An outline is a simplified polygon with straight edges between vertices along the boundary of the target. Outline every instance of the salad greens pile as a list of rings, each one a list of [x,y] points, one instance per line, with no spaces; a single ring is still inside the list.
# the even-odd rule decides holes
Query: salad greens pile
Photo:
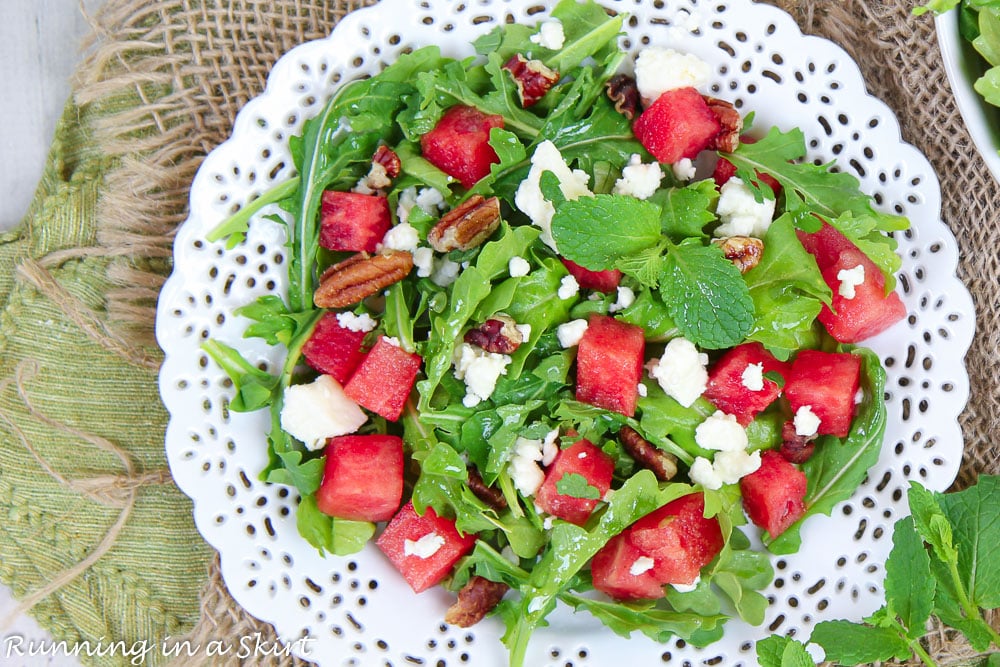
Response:
[[[959,31],[962,38],[971,45],[984,60],[987,65],[984,72],[974,83],[974,89],[991,105],[1000,107],[1000,0],[931,0],[925,4],[914,8],[913,13],[919,16],[931,10],[938,14],[954,10],[959,11]]]
[[[614,315],[644,329],[650,349],[682,334],[704,351],[720,351],[746,341],[758,341],[782,360],[805,348],[850,351],[862,356],[862,399],[848,437],[821,436],[813,457],[801,467],[809,478],[805,520],[850,497],[878,456],[885,422],[884,371],[872,351],[836,345],[815,321],[832,294],[815,263],[796,238],[796,230],[816,231],[820,215],[865,251],[884,273],[889,291],[900,263],[890,233],[907,227],[906,219],[876,211],[853,175],[807,161],[803,132],[774,130],[726,155],[759,199],[776,197],[753,176],[758,170],[771,175],[783,186],[760,265],[743,275],[710,242],[719,192],[711,179],[684,182],[667,173],[655,195],[643,201],[612,191],[632,155],[654,162],[604,92],[604,83],[627,64],[617,42],[624,16],[611,16],[597,4],[563,0],[550,13],[565,29],[565,45],[554,51],[532,42],[534,26],[505,25],[474,41],[478,56],[456,61],[430,45],[404,54],[374,77],[345,84],[289,145],[298,175],[273,188],[212,231],[207,239],[237,246],[260,215],[284,226],[287,234],[287,293],[264,296],[236,312],[250,322],[245,334],[288,349],[282,367],[264,371],[221,340],[208,340],[203,347],[233,380],[232,411],[270,410],[266,481],[293,486],[302,497],[297,517],[300,534],[320,551],[341,555],[358,551],[376,531],[374,524],[329,517],[318,510],[314,497],[323,475],[324,453],[309,451],[280,427],[285,389],[314,376],[303,364],[302,348],[324,311],[313,306],[313,293],[323,269],[343,257],[319,247],[319,208],[323,190],[348,190],[366,175],[377,146],[387,144],[400,157],[403,171],[386,194],[394,217],[408,191],[434,190],[444,199],[438,210],[412,206],[406,219],[423,240],[442,212],[477,194],[500,197],[505,219],[491,239],[480,247],[434,257],[462,267],[452,283],[414,274],[352,310],[378,320],[377,331],[423,357],[422,375],[399,424],[373,415],[360,432],[402,434],[408,457],[420,467],[411,487],[414,506],[456,519],[458,530],[480,535],[473,552],[461,562],[449,585],[456,590],[474,574],[506,583],[515,591],[498,606],[513,664],[522,664],[529,637],[558,602],[589,612],[622,637],[638,631],[660,642],[675,634],[700,647],[720,638],[727,618],[736,614],[752,624],[762,623],[767,602],[759,592],[773,577],[768,555],[751,549],[737,484],[705,491],[706,515],[718,517],[726,546],[688,593],[670,589],[664,600],[624,603],[590,596],[589,560],[609,540],[642,516],[693,489],[682,474],[697,456],[712,456],[695,442],[695,428],[716,410],[704,397],[685,408],[646,378],[634,418],[575,401],[573,391],[574,349],[561,346],[555,329],[567,321],[611,311],[617,296],[598,292],[559,296],[568,270],[513,201],[539,143],[551,141],[569,166],[586,172],[594,196],[567,201],[551,171],[541,176],[540,189],[555,210],[550,233],[563,256],[593,270],[619,268],[636,299]],[[515,486],[508,468],[518,437],[541,439],[554,428],[589,439],[616,461],[614,488],[585,526],[543,518]],[[499,158],[487,176],[467,190],[421,156],[419,140],[456,103],[503,117],[504,127],[491,130],[490,143]],[[489,399],[470,409],[462,403],[467,388],[452,372],[454,349],[468,327],[500,311],[531,329]],[[561,80],[536,106],[524,109],[503,63],[515,53],[529,53],[560,72]],[[681,462],[682,476],[662,483],[625,453],[615,434],[626,425]],[[747,427],[751,450],[777,447],[787,415],[771,408]],[[469,463],[506,497],[507,509],[499,511],[482,502],[468,487]],[[798,523],[766,545],[775,554],[796,551],[800,541]],[[559,491],[586,498],[596,489],[570,477]],[[510,259],[527,259],[530,273],[511,276]]]

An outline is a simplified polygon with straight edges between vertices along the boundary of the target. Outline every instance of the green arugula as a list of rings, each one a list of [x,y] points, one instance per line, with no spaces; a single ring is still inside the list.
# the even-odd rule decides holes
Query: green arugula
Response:
[[[316,503],[315,496],[305,496],[301,500],[296,511],[296,525],[300,534],[323,555],[328,552],[340,556],[349,555],[359,552],[375,533],[375,524],[370,522],[348,520],[329,516],[320,511]]]

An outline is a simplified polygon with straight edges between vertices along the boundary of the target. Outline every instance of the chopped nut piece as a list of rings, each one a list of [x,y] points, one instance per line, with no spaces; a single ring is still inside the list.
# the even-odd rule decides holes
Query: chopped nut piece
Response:
[[[479,326],[466,332],[463,340],[468,344],[477,346],[488,352],[500,354],[511,354],[523,343],[523,336],[514,320],[504,315],[495,315]]]
[[[746,273],[758,264],[764,251],[764,244],[762,240],[756,238],[744,236],[734,236],[712,241],[720,247],[725,257],[735,264],[741,273]]]
[[[468,468],[468,485],[473,494],[483,502],[497,511],[501,511],[507,507],[507,502],[501,491],[492,487],[487,485],[475,467]]]
[[[398,155],[386,145],[380,145],[373,156],[372,162],[380,165],[385,169],[386,175],[390,178],[394,178],[398,177],[401,171],[401,161]]]
[[[507,584],[492,581],[480,576],[473,576],[469,581],[458,593],[458,600],[446,611],[445,622],[459,627],[466,628],[476,624],[498,605],[509,588]]]
[[[413,259],[410,252],[391,250],[372,255],[362,252],[328,268],[321,276],[318,287],[314,293],[314,304],[320,308],[340,308],[355,304],[397,282],[407,276],[413,266]]]
[[[428,242],[436,251],[444,253],[455,249],[466,250],[476,247],[484,242],[496,230],[500,223],[500,203],[497,197],[484,198],[480,195],[476,195],[446,214],[428,233],[427,238]]]
[[[814,436],[802,436],[797,433],[793,420],[789,420],[784,423],[782,430],[782,444],[778,452],[790,463],[800,464],[806,462],[813,454],[815,449]]]
[[[720,132],[708,145],[708,150],[716,150],[724,152],[734,152],[740,144],[740,137],[743,127],[743,120],[741,115],[730,102],[707,96],[703,96],[707,104],[720,121],[722,128]]]
[[[559,79],[559,73],[546,66],[542,61],[534,59],[530,60],[519,54],[514,54],[502,67],[511,73],[513,79],[517,86],[519,98],[523,107],[527,108],[538,102]]]
[[[641,99],[636,80],[631,76],[624,74],[617,74],[605,83],[606,94],[613,103],[615,110],[632,120],[639,111]]]
[[[642,466],[652,471],[657,478],[663,481],[671,480],[677,473],[676,457],[659,449],[645,439],[636,431],[630,427],[624,425],[618,433],[624,449]]]

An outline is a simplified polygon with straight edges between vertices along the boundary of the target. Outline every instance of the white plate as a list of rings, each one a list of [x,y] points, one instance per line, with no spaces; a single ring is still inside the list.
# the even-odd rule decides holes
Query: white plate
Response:
[[[229,383],[198,346],[211,337],[238,347],[248,358],[273,367],[281,353],[241,336],[245,324],[232,310],[286,284],[282,230],[266,220],[255,219],[247,243],[231,251],[203,240],[206,233],[235,208],[293,173],[286,142],[344,80],[375,72],[405,48],[438,43],[447,55],[469,55],[471,38],[506,20],[534,23],[545,16],[536,0],[385,0],[375,8],[348,14],[329,38],[299,46],[276,63],[265,92],[239,113],[231,139],[208,156],[192,186],[190,216],[175,241],[175,270],[161,293],[156,334],[166,354],[160,377],[161,394],[171,416],[166,438],[167,453],[176,484],[193,499],[195,520],[205,539],[220,551],[224,576],[233,597],[254,616],[273,623],[285,640],[310,635],[308,657],[326,665],[507,664],[500,621],[490,618],[468,631],[442,625],[441,618],[452,597],[441,589],[415,596],[374,547],[352,558],[322,558],[295,532],[295,492],[256,480],[266,460],[266,414],[228,414]],[[793,20],[778,9],[744,0],[606,0],[605,5],[631,13],[623,46],[631,50],[647,41],[694,53],[714,65],[713,92],[756,114],[756,126],[802,127],[813,159],[836,162],[857,175],[882,208],[910,216],[914,229],[898,236],[904,265],[899,281],[910,318],[869,342],[888,364],[888,426],[883,454],[864,485],[829,517],[815,517],[804,525],[802,552],[775,560],[776,580],[766,593],[773,600],[762,628],[730,620],[724,640],[702,652],[672,641],[661,645],[640,636],[627,640],[616,636],[587,615],[558,610],[531,642],[527,665],[650,664],[679,659],[698,661],[719,658],[725,665],[756,664],[752,642],[775,631],[806,637],[817,620],[859,617],[881,606],[883,571],[894,521],[906,513],[905,490],[911,478],[943,491],[954,478],[962,456],[962,435],[956,420],[969,395],[964,359],[974,328],[973,302],[955,275],[957,252],[954,238],[940,220],[940,186],[925,156],[901,141],[897,121],[886,106],[867,94],[858,68],[843,50],[826,40],[802,35]]]
[[[948,78],[961,115],[976,147],[995,179],[1000,183],[1000,110],[985,102],[972,86],[982,73],[982,62],[971,46],[962,39],[959,30],[959,13],[957,9],[935,17],[935,25],[940,49]]]

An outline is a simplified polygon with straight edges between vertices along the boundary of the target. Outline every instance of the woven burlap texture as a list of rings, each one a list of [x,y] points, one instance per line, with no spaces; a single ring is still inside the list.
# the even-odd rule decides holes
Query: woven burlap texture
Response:
[[[228,137],[236,112],[263,88],[268,71],[279,56],[301,42],[325,36],[345,13],[369,2],[326,2],[319,0],[110,0],[98,18],[91,55],[78,74],[74,109],[88,118],[97,165],[89,182],[92,199],[98,199],[93,233],[48,240],[40,272],[22,271],[19,278],[0,275],[0,294],[4,299],[19,281],[45,293],[53,317],[78,330],[139,385],[156,386],[147,364],[156,358],[151,339],[156,294],[167,273],[174,231],[186,216],[188,187],[205,154]],[[997,235],[993,222],[998,203],[998,188],[973,147],[955,107],[937,50],[931,19],[910,16],[911,0],[862,1],[772,0],[795,16],[804,32],[829,37],[846,48],[860,65],[870,90],[898,113],[904,138],[927,154],[941,178],[944,198],[943,217],[958,237],[962,252],[959,275],[971,289],[977,307],[978,333],[968,358],[972,398],[961,419],[966,438],[966,456],[956,487],[969,486],[980,472],[1000,472],[992,438],[998,415],[993,373],[997,360],[1000,308],[992,294],[998,284]],[[247,636],[259,632],[273,639],[273,629],[247,615],[227,594],[215,560],[201,589],[200,618],[188,637],[195,645],[223,637]],[[94,319],[89,311],[74,313],[69,300],[56,298],[76,283],[65,267],[87,264],[89,258],[99,258],[101,293],[85,293],[85,302],[105,316]],[[972,656],[962,642],[940,631],[928,636],[929,650],[945,664],[955,664]],[[3,251],[13,259],[39,256],[31,250],[39,243],[29,230]],[[43,623],[66,635],[65,613],[52,598],[45,601]],[[161,439],[165,418],[158,404],[142,426],[144,438]],[[65,521],[55,504],[39,501],[37,521],[42,527]],[[22,593],[32,586],[20,572],[0,569],[0,575]],[[52,440],[51,430],[40,422],[30,437]],[[162,454],[145,462],[151,471],[163,465]],[[178,536],[178,545],[194,537],[188,516],[185,538]],[[119,391],[115,398],[133,407],[137,401]],[[52,564],[53,572],[75,561],[70,557]],[[172,621],[174,631],[194,619]],[[49,285],[50,270],[60,270]]]

